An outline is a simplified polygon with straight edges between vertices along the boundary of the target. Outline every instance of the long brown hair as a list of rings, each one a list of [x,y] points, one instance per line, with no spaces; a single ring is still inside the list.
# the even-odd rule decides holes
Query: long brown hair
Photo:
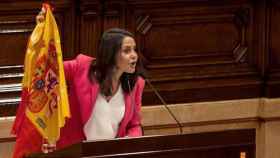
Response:
[[[106,96],[108,96],[112,95],[111,86],[112,88],[112,73],[116,63],[115,60],[116,55],[121,48],[123,39],[127,36],[134,38],[133,34],[125,30],[117,28],[113,28],[104,32],[102,36],[96,56],[96,60],[92,62],[90,67],[88,77],[89,75],[89,79],[92,83],[96,78],[96,80],[100,85],[100,89],[102,94]],[[123,73],[121,77],[120,78],[121,85],[124,92],[129,93],[134,87],[138,76],[141,75],[143,78],[143,68],[141,62],[140,56],[138,55],[139,57],[136,65],[136,69],[134,73],[133,74]]]

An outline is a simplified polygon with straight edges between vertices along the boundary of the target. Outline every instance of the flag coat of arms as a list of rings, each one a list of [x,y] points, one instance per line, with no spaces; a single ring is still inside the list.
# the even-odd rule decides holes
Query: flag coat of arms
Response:
[[[21,132],[19,129],[25,121],[22,121],[27,118],[42,137],[44,139],[48,141],[48,143],[54,144],[60,137],[60,128],[64,126],[66,119],[70,117],[68,98],[63,66],[63,61],[59,33],[58,28],[50,7],[48,4],[43,4],[43,9],[45,9],[46,15],[44,21],[38,23],[32,33],[29,40],[26,52],[24,64],[24,76],[22,82],[22,87],[21,103],[17,113],[17,115],[12,132],[17,135]],[[28,141],[33,141],[30,137]]]

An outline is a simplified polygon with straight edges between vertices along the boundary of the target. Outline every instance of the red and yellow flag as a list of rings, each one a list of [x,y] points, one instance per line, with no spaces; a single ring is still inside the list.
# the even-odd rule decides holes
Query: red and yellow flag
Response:
[[[56,22],[49,5],[43,4],[46,11],[46,16],[44,21],[37,24],[30,38],[25,58],[25,63],[23,83],[23,88],[26,88],[28,92],[28,102],[26,110],[26,115],[35,126],[43,137],[50,143],[55,143],[58,139],[60,135],[60,128],[64,126],[65,122],[65,118],[70,117],[68,99],[64,73],[60,38]]]
[[[45,20],[38,23],[33,31],[29,40],[25,58],[24,73],[22,84],[23,89],[21,99],[22,99],[21,104],[18,110],[17,115],[12,132],[17,134],[17,139],[15,152],[21,153],[30,153],[30,151],[22,151],[25,145],[32,143],[32,141],[37,141],[32,138],[28,138],[28,133],[32,133],[37,137],[38,133],[51,144],[53,144],[60,138],[60,128],[64,126],[66,119],[70,117],[69,105],[65,80],[62,55],[60,39],[58,28],[50,7],[48,4],[43,4],[43,8],[46,13]],[[31,131],[30,127],[31,123],[36,131]],[[36,144],[41,144],[39,143],[33,143]],[[18,154],[14,154],[14,156]]]

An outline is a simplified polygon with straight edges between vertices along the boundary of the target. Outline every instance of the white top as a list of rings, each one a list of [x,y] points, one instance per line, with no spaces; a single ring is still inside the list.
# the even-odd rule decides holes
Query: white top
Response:
[[[84,131],[87,140],[109,139],[117,137],[116,136],[118,131],[119,125],[124,116],[125,109],[125,105],[123,92],[122,88],[119,88],[122,86],[119,86],[117,91],[113,97],[107,103],[107,101],[103,95],[99,93],[94,107],[90,117],[84,127]]]

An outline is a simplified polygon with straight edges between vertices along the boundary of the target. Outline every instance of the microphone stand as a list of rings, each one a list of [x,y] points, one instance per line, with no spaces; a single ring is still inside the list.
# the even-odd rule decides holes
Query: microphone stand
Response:
[[[172,111],[168,106],[168,105],[164,100],[157,90],[151,83],[147,78],[145,80],[152,89],[154,93],[155,92],[156,95],[167,110],[170,115],[172,116],[173,120],[175,120],[175,121],[179,128],[180,132],[180,134],[183,134],[183,127],[182,125],[178,120]]]

